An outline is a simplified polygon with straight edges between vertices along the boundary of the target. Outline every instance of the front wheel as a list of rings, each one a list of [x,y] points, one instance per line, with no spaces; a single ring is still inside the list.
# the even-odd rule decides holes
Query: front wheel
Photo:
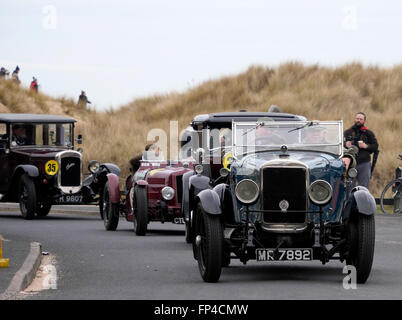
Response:
[[[352,265],[356,268],[357,276],[357,283],[365,283],[367,280],[370,274],[372,266],[374,254],[375,238],[375,219],[374,215],[369,215],[359,214],[354,220],[349,222],[349,256],[346,261],[348,265]]]
[[[381,195],[380,202],[380,206],[383,213],[390,214],[394,212],[391,205],[386,204],[386,200],[391,199],[395,201],[397,197],[401,196],[399,188],[400,188],[401,180],[397,179],[390,181],[385,187]],[[396,210],[395,213],[399,213],[399,207],[397,212]]]
[[[134,230],[136,235],[143,236],[146,234],[148,221],[148,216],[147,199],[146,188],[144,187],[135,186],[134,193],[134,218],[133,216]]]
[[[110,202],[109,193],[109,184],[108,181],[103,189],[102,202],[102,207],[103,211],[102,213],[104,220],[104,225],[106,230],[111,231],[115,231],[117,228],[119,220],[119,203],[112,203]]]
[[[35,185],[32,179],[26,174],[21,176],[19,184],[18,193],[19,204],[22,215],[24,219],[29,220],[33,219],[36,211],[36,207],[37,203],[36,200],[37,198]]]
[[[196,228],[196,238],[195,240],[197,248],[197,257],[200,274],[205,282],[217,282],[220,277],[222,267],[223,247],[223,234],[221,221],[219,216],[211,215],[205,213],[200,203],[198,204]]]

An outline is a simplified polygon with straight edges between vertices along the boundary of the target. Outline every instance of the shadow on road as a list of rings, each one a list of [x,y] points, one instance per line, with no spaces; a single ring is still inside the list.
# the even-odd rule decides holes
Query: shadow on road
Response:
[[[0,213],[0,220],[5,219],[19,219],[23,221],[28,221],[32,222],[40,220],[43,221],[43,220],[48,221],[56,221],[61,220],[59,221],[67,220],[71,221],[72,220],[94,220],[92,221],[100,220],[99,217],[91,215],[86,216],[84,215],[68,214],[70,215],[64,214],[49,214],[48,216],[44,217],[39,217],[35,216],[35,218],[31,220],[24,220],[21,215],[20,213],[14,212],[8,212],[6,213]]]

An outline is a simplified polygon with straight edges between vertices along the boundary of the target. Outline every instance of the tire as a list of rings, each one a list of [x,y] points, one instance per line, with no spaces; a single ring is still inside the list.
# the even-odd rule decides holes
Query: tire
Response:
[[[191,230],[191,226],[190,226],[189,222],[185,222],[185,241],[187,244],[191,244],[193,241],[192,237],[193,238]]]
[[[103,188],[103,192],[102,199],[103,199],[102,206],[103,212],[102,214],[104,218],[104,225],[106,230],[109,231],[115,231],[117,228],[119,220],[119,204],[112,203],[110,202],[109,193],[109,186],[108,181]]]
[[[25,174],[20,177],[18,192],[18,196],[20,208],[23,218],[27,220],[30,220],[34,218],[37,204],[36,200],[37,198],[35,185],[32,179],[26,174]]]
[[[38,203],[37,206],[37,211],[36,213],[38,217],[44,217],[48,215],[51,209],[52,205],[52,204],[48,202],[44,202],[46,203]]]
[[[196,235],[201,237],[201,243],[197,247],[198,264],[201,276],[205,282],[217,282],[220,278],[222,266],[223,248],[223,234],[221,221],[219,216],[211,215],[204,212],[200,204],[198,204],[196,230]]]
[[[100,217],[103,221],[104,219],[104,212],[103,208],[104,206],[104,202],[103,195],[105,186],[104,186],[100,188],[99,193],[100,194],[99,199],[99,209]]]
[[[135,186],[134,193],[134,215],[133,220],[135,233],[139,236],[144,236],[147,231],[148,219],[147,196],[146,192],[146,188],[144,187]]]
[[[185,221],[185,242],[189,244],[193,242],[193,233],[191,227],[191,222],[189,221]],[[182,206],[182,216],[185,217],[183,207],[183,203]],[[190,212],[189,220],[191,220],[191,214]]]
[[[348,265],[352,265],[356,268],[357,276],[357,282],[362,284],[366,282],[370,274],[373,262],[375,241],[375,219],[374,215],[365,215],[358,213],[357,218],[353,221],[350,222],[349,229],[349,239],[350,243],[349,256],[346,260]]]
[[[386,199],[390,196],[393,200],[399,191],[400,190],[395,191],[395,192],[392,190],[395,185],[401,183],[401,180],[397,179],[394,179],[387,184],[382,192],[380,199],[380,206],[383,213],[389,214],[394,213],[393,211],[391,212],[384,204],[384,199]]]

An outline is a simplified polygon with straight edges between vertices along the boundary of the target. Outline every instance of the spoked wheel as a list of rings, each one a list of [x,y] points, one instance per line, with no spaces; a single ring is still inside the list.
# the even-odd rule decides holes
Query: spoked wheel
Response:
[[[104,188],[103,187],[102,204],[104,223],[105,229],[109,231],[115,231],[117,228],[119,220],[119,204],[113,203],[110,202],[109,193],[109,184],[107,181]]]
[[[219,216],[210,215],[204,212],[200,203],[198,205],[196,219],[196,236],[195,240],[197,249],[197,257],[200,274],[205,282],[217,282],[220,277],[222,265],[223,250],[223,235],[221,222]]]
[[[51,209],[52,205],[50,202],[45,202],[37,204],[37,213],[36,211],[37,216],[42,217],[43,217],[47,216]]]
[[[143,236],[146,234],[148,221],[148,215],[147,200],[146,187],[141,187],[135,186],[133,203],[134,207],[134,218],[133,216],[134,230],[136,235]]]
[[[35,214],[37,202],[36,201],[36,190],[35,185],[31,178],[25,174],[21,176],[19,184],[18,193],[19,204],[22,215],[24,219],[29,220],[33,219]]]
[[[397,198],[401,196],[399,188],[400,188],[401,180],[397,179],[395,179],[388,183],[385,187],[381,195],[380,202],[380,206],[383,213],[387,213],[388,214],[394,213],[394,206],[386,203],[388,199],[394,200]],[[396,213],[401,213],[398,207],[395,212]]]
[[[357,283],[365,283],[370,275],[374,255],[375,237],[375,219],[374,215],[369,215],[359,214],[353,220],[349,222],[348,233],[349,256],[346,260],[348,265],[352,265],[356,268],[357,276]]]

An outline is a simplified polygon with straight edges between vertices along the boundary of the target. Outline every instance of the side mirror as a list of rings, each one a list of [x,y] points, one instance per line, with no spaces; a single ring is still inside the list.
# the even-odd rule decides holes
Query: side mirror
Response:
[[[82,144],[82,140],[83,140],[82,134],[80,134],[78,135],[76,140],[78,144]]]

